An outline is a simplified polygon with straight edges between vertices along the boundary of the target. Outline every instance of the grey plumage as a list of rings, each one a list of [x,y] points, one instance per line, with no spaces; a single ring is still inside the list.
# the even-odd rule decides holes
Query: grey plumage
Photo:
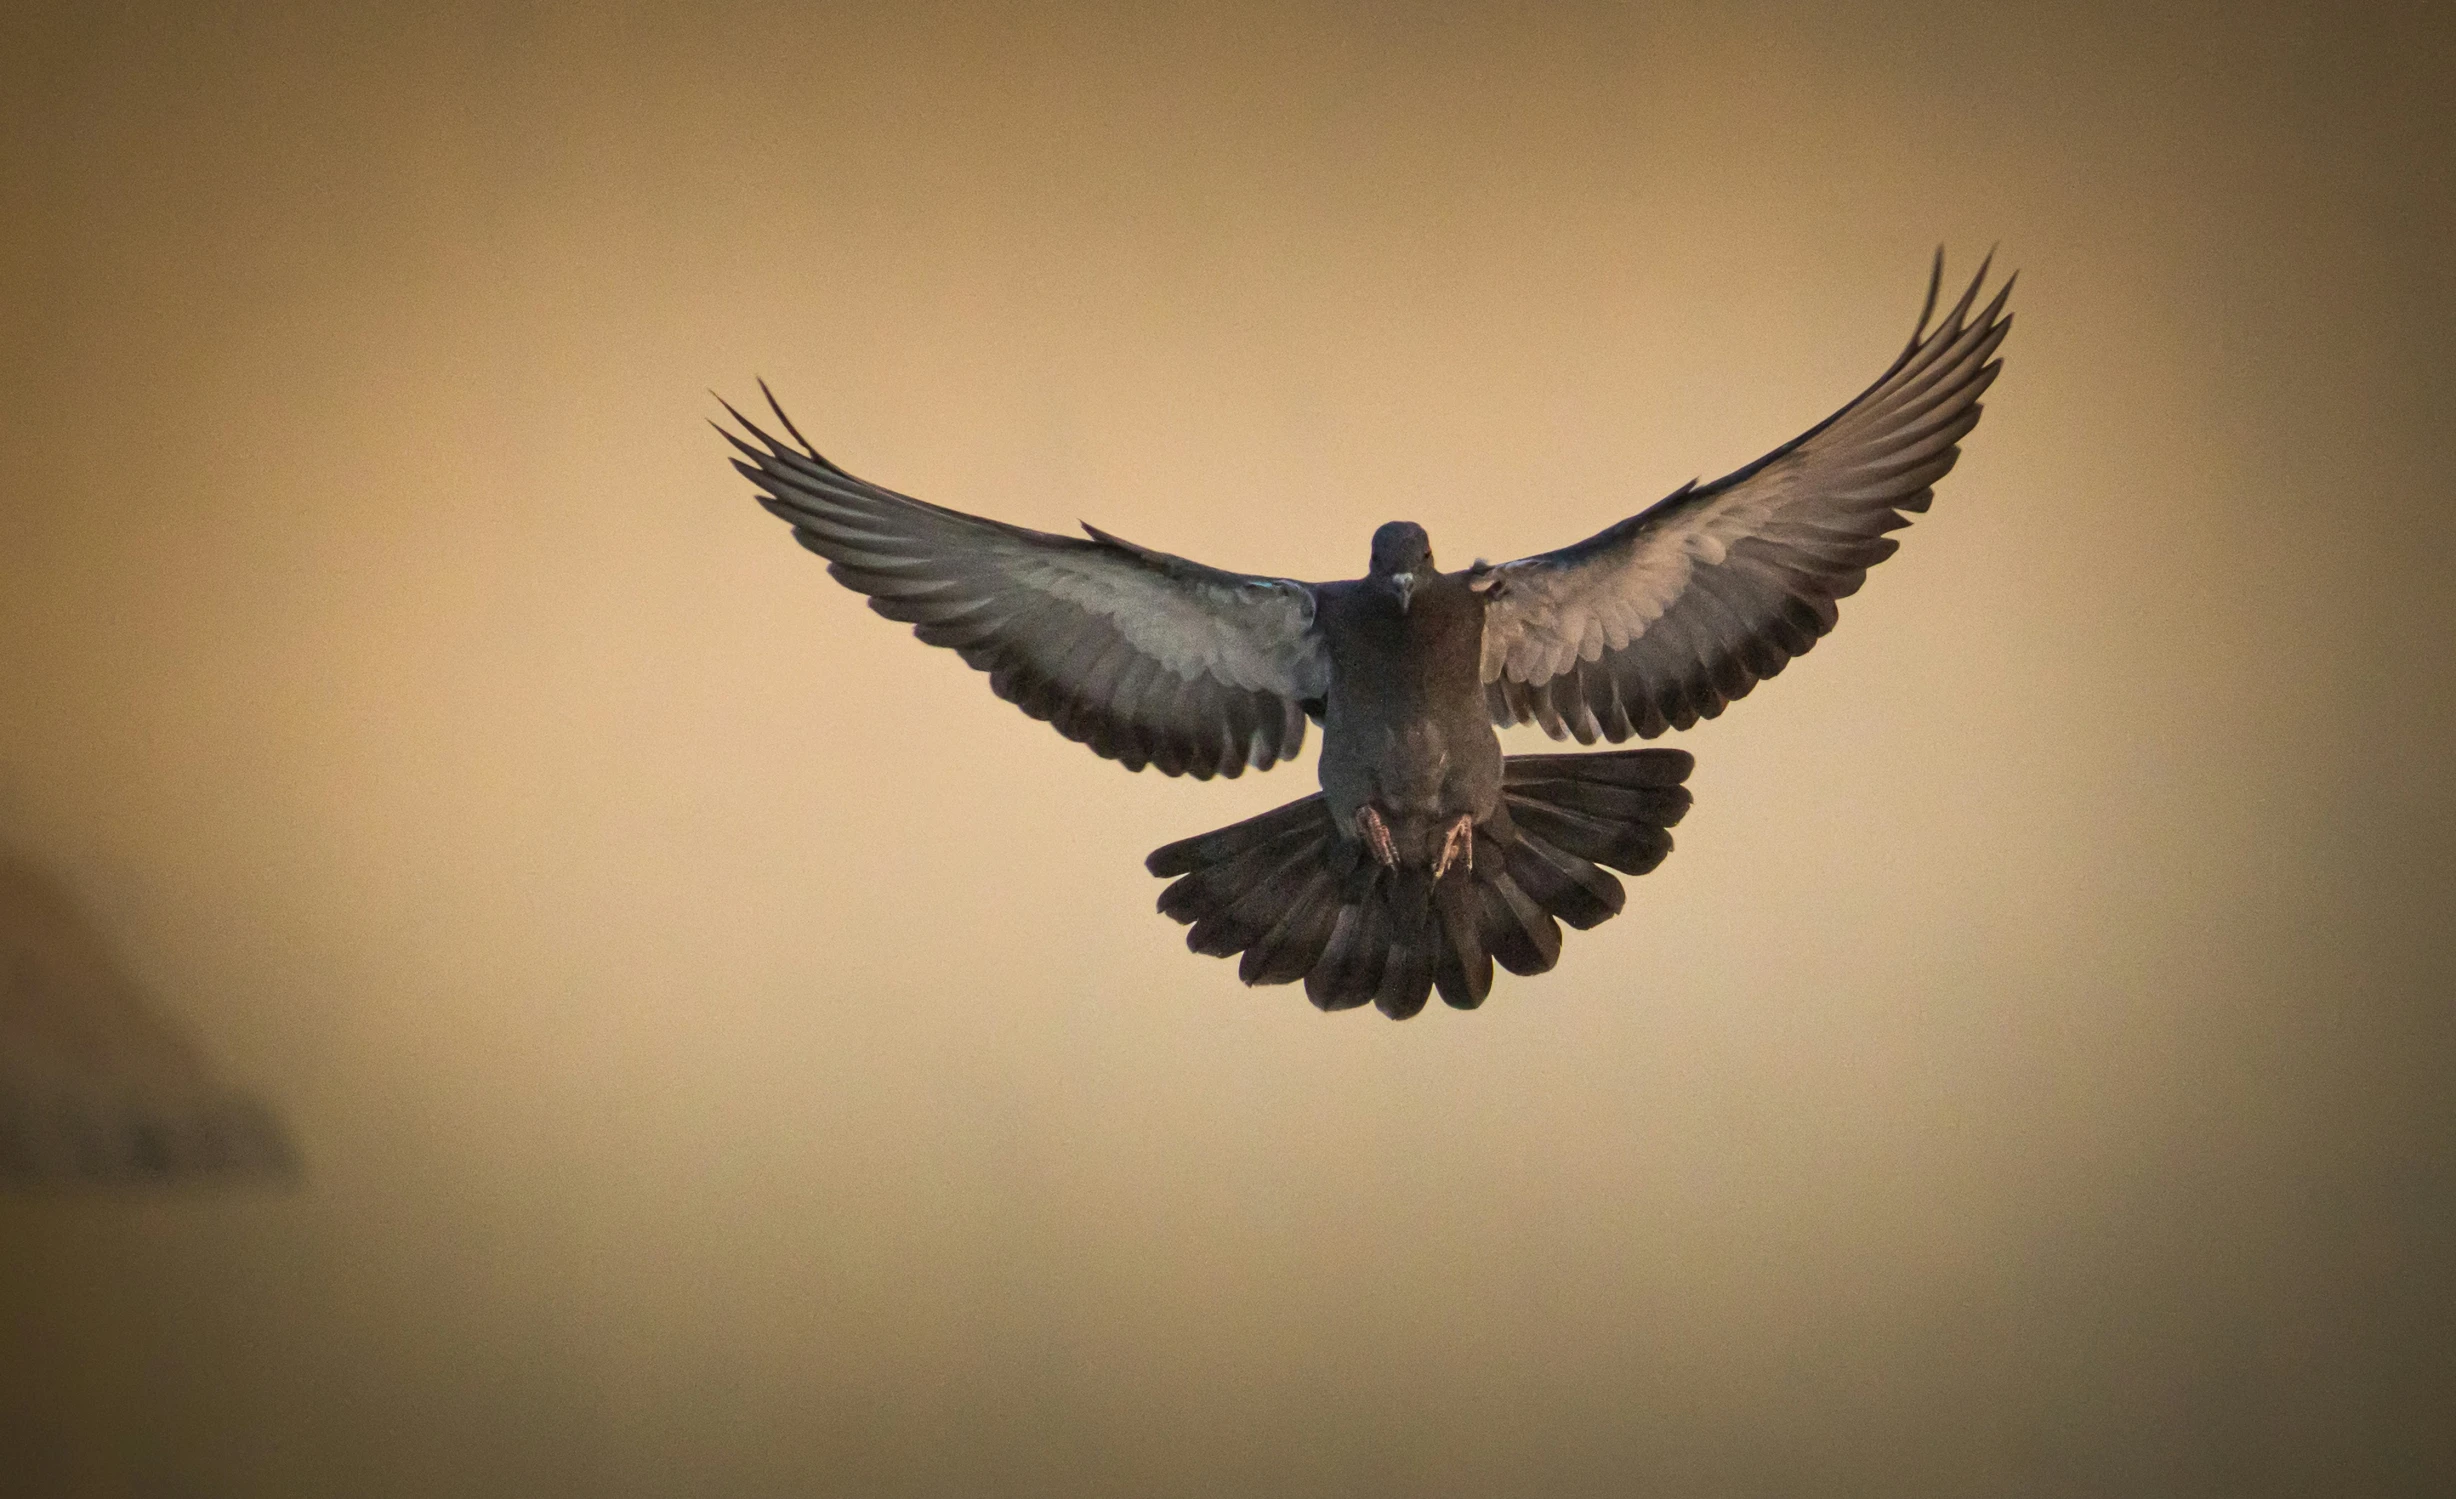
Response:
[[[761,502],[883,616],[912,624],[919,639],[955,649],[968,664],[989,674],[994,692],[1109,759],[1202,779],[1269,767],[1301,750],[1308,704],[1327,690],[1327,660],[1314,625],[1314,595],[1300,583],[1222,571],[1141,547],[1087,527],[1089,539],[1049,535],[928,504],[854,478],[804,443],[798,451],[731,412],[760,446],[724,434],[748,459],[735,465],[762,488]]]
[[[1654,506],[1573,546],[1484,570],[1476,581],[1489,592],[1481,672],[1496,723],[1537,723],[1553,737],[1617,742],[1692,726],[1773,675],[1835,625],[1837,601],[1859,589],[1869,568],[1898,549],[1890,533],[1930,506],[1933,484],[1951,470],[2000,366],[1992,358],[2009,329],[2009,277],[1977,319],[1968,317],[1987,272],[1985,264],[1939,326],[1929,332],[1943,266],[1939,256],[1916,332],[1900,356],[1861,396],[1797,439],[1711,485],[1685,487]]]
[[[1610,870],[1641,875],[1662,862],[1688,798],[1689,756],[1666,750],[1503,758],[1493,726],[1528,722],[1581,743],[1649,738],[1712,716],[1812,647],[1952,466],[1998,370],[2011,280],[1973,317],[1987,265],[1935,326],[1941,254],[1913,337],[1885,374],[1826,421],[1723,480],[1691,486],[1573,546],[1503,564],[1441,573],[1422,527],[1395,521],[1376,531],[1365,577],[1327,584],[1225,572],[1086,528],[1086,539],[1041,533],[931,505],[856,478],[817,454],[768,396],[789,443],[728,409],[747,438],[726,431],[763,504],[879,612],[986,672],[997,694],[1123,765],[1203,778],[1268,767],[1298,752],[1308,717],[1324,725],[1320,794],[1154,852],[1148,864],[1171,883],[1159,902],[1199,953],[1238,956],[1246,983],[1303,982],[1316,1005],[1413,1015],[1436,988],[1453,1007],[1474,1008],[1489,994],[1492,966],[1538,974],[1558,961],[1561,923],[1585,930],[1620,912],[1626,893]]]

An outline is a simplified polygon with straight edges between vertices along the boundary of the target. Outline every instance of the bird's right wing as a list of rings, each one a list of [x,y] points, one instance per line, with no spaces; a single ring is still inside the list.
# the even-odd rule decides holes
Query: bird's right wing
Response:
[[[1137,771],[1149,764],[1170,775],[1233,776],[1295,756],[1303,743],[1307,705],[1328,691],[1328,657],[1316,627],[1314,592],[1301,582],[1227,572],[1140,547],[1088,527],[1089,540],[1037,532],[918,501],[854,477],[810,449],[784,443],[732,412],[757,445],[725,432],[743,456],[734,465],[760,489],[760,502],[882,616],[912,624],[920,640],[956,650],[968,664],[989,674],[994,692],[1098,753]],[[779,408],[776,417],[797,441],[801,436]]]

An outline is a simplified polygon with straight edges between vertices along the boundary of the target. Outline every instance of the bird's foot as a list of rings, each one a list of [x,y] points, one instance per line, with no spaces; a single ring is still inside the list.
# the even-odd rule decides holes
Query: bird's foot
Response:
[[[1388,827],[1375,808],[1369,804],[1359,809],[1354,820],[1357,832],[1375,859],[1384,866],[1395,868],[1398,862],[1396,846]]]
[[[1433,866],[1432,875],[1436,881],[1442,878],[1454,864],[1468,871],[1472,871],[1475,821],[1472,814],[1461,814],[1451,825],[1445,835],[1442,846]]]

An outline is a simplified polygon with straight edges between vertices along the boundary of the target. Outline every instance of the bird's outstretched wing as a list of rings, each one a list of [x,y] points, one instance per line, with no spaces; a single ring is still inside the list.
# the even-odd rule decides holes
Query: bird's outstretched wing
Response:
[[[1555,738],[1622,740],[1656,735],[1714,715],[1812,646],[1837,620],[1837,606],[1898,543],[1886,535],[1929,506],[1934,482],[1950,471],[2000,365],[1992,357],[2009,329],[2010,278],[1975,320],[1968,316],[1987,273],[1986,264],[1939,326],[1929,329],[1943,267],[1940,252],[1919,323],[1904,353],[1866,392],[1800,437],[1710,486],[1687,486],[1652,507],[1576,545],[1484,570],[1473,582],[1490,591],[1481,664],[1490,710],[1500,725],[1534,721]]]
[[[1328,659],[1316,629],[1314,593],[1303,583],[1224,571],[1139,547],[1088,527],[1089,540],[1041,533],[918,501],[851,476],[812,450],[769,395],[770,406],[800,449],[774,438],[727,407],[756,444],[725,431],[742,456],[734,465],[758,487],[763,506],[793,526],[798,541],[830,562],[829,572],[886,617],[911,624],[920,640],[956,650],[968,664],[989,674],[994,692],[1098,753],[1136,770],[1152,764],[1168,775],[1234,776],[1293,757],[1303,745],[1307,705],[1328,690]]]

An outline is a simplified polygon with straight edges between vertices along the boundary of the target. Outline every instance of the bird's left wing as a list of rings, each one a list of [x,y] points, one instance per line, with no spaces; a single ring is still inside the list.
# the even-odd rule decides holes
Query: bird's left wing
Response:
[[[810,449],[781,442],[732,411],[755,443],[724,433],[742,455],[734,465],[758,487],[763,506],[793,526],[798,541],[830,562],[829,573],[928,643],[949,647],[989,676],[994,692],[1108,759],[1202,779],[1271,766],[1302,748],[1307,706],[1328,691],[1328,658],[1316,628],[1314,593],[1300,582],[1228,572],[1139,547],[1088,527],[1089,539],[1046,534],[922,502],[854,477]],[[797,441],[801,436],[779,408],[776,417]]]
[[[1929,505],[1932,485],[1952,467],[2000,365],[1992,357],[2010,327],[2004,308],[2011,280],[1974,320],[1969,314],[1986,275],[1985,264],[1957,305],[1931,330],[1941,255],[1916,332],[1895,364],[1860,396],[1815,428],[1745,468],[1702,488],[1692,486],[1574,546],[1478,571],[1472,584],[1489,593],[1481,668],[1491,715],[1500,725],[1535,722],[1556,738],[1621,740],[1652,736],[1711,717],[1807,649],[1837,622],[1836,601],[1859,588],[1868,568],[1897,549],[1890,533]]]

